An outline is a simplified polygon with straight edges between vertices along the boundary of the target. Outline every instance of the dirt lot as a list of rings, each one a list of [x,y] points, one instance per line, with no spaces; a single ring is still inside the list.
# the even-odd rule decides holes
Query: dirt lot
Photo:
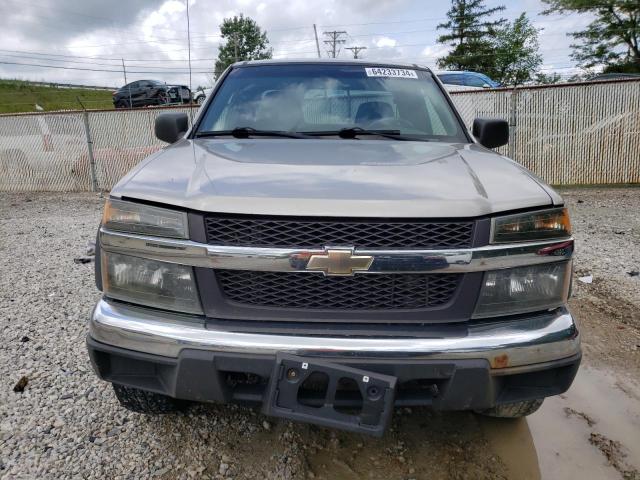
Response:
[[[74,264],[95,234],[103,200],[93,194],[0,194],[0,478],[224,478],[247,479],[277,478],[482,479],[572,479],[640,479],[640,277],[632,273],[640,269],[640,188],[619,189],[575,189],[563,191],[572,213],[578,251],[571,308],[580,321],[584,347],[584,363],[572,388],[567,394],[547,400],[540,411],[526,420],[506,421],[482,418],[469,413],[437,413],[424,408],[397,410],[390,430],[381,440],[304,425],[274,421],[248,409],[231,406],[201,405],[180,416],[145,417],[120,409],[108,385],[97,380],[89,366],[84,344],[87,317],[98,295],[93,283],[93,264]],[[23,375],[29,380],[22,393],[12,391]],[[577,280],[592,275],[592,284]]]

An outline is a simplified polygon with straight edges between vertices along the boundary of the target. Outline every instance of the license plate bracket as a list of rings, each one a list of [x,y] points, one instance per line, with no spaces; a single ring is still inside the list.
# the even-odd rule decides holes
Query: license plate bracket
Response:
[[[304,357],[279,352],[270,381],[263,411],[268,415],[381,437],[389,422],[394,405],[396,381],[395,377],[350,367],[314,358]],[[358,414],[350,414],[335,410],[336,394],[340,380],[344,378],[352,380],[357,386],[362,398],[362,408]],[[299,402],[298,391],[308,377],[317,371],[328,376],[326,394],[319,407]]]

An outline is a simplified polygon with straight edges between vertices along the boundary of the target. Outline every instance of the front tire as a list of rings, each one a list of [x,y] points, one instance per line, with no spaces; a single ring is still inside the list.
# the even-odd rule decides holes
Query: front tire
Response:
[[[182,401],[163,395],[131,387],[116,384],[112,384],[116,396],[121,406],[133,412],[145,414],[164,414],[176,412],[182,410],[186,407],[186,403]]]
[[[504,404],[493,407],[489,409],[478,411],[476,413],[487,416],[502,418],[521,418],[532,414],[540,408],[544,400],[545,399],[535,399],[531,400]]]

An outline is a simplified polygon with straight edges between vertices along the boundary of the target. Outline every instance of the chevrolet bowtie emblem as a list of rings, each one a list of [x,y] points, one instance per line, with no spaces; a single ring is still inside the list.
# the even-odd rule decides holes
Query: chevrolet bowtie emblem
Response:
[[[326,249],[324,254],[315,254],[310,256],[306,268],[309,270],[321,270],[326,275],[338,275],[349,276],[358,271],[367,271],[373,262],[373,256],[358,255],[354,255],[352,249]]]

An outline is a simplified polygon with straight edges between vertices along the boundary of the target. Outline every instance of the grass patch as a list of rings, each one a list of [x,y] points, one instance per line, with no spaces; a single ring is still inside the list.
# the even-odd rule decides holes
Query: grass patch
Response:
[[[97,90],[78,88],[66,88],[51,86],[45,86],[26,81],[14,80],[0,80],[0,113],[36,112],[35,104],[40,105],[45,111],[66,110],[77,110],[82,108],[77,100],[78,96],[87,109],[113,109],[112,92],[108,90]]]

